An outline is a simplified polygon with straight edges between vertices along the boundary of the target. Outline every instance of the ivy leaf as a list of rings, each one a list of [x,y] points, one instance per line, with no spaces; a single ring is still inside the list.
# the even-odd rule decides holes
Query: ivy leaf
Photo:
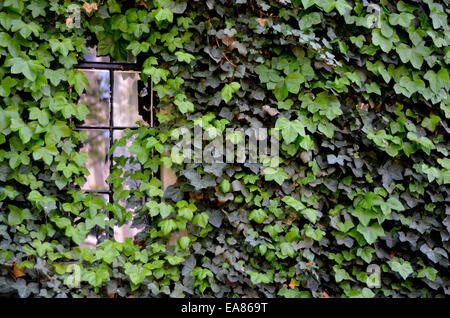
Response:
[[[274,168],[268,167],[270,168],[265,168],[263,172],[264,172],[265,179],[266,181],[270,181],[274,180],[276,182],[280,185],[282,185],[286,179],[289,179],[289,177],[285,171],[280,167],[279,168],[275,170]]]
[[[159,213],[163,219],[169,216],[174,210],[172,206],[162,202],[158,204]]]
[[[357,227],[357,231],[361,234],[362,234],[364,238],[367,242],[368,244],[372,244],[376,241],[378,237],[381,237],[385,235],[385,233],[383,229],[380,224],[376,223],[375,223],[370,226],[364,226],[360,223]]]
[[[192,221],[193,224],[196,224],[203,228],[204,228],[208,225],[209,215],[205,212],[201,212],[203,213],[197,214],[195,215]]]
[[[400,274],[403,279],[406,280],[406,278],[414,272],[410,263],[409,262],[397,257],[396,257],[391,260],[387,262],[392,270]]]
[[[421,126],[428,129],[429,131],[434,132],[441,119],[439,116],[433,114],[429,117],[424,118],[421,124]]]
[[[9,96],[11,92],[11,88],[14,88],[17,84],[17,79],[7,76],[2,79],[0,85],[0,96],[7,97]]]
[[[252,271],[248,271],[246,272],[250,277],[252,283],[256,285],[262,283],[268,284],[273,282],[273,278],[274,272],[273,270],[270,270],[266,272],[268,273],[260,273]]]
[[[378,95],[381,95],[381,92],[379,84],[375,82],[371,82],[373,83],[369,83],[365,84],[367,93],[374,93]]]
[[[341,282],[341,281],[350,279],[350,278],[349,274],[345,271],[346,270],[338,267],[340,266],[336,265],[332,267],[335,273],[335,279],[337,283]]]
[[[74,86],[74,87],[76,91],[80,96],[82,94],[85,88],[85,86],[89,86],[89,82],[83,72],[77,70],[73,70],[73,71],[68,72],[68,80],[70,85]]]
[[[290,196],[286,196],[284,197],[283,197],[282,201],[293,208],[297,211],[299,211],[306,208],[304,204],[301,202],[297,200]]]
[[[15,281],[15,282],[11,284],[11,288],[12,287],[17,290],[19,297],[23,298],[27,298],[28,297],[33,293],[37,295],[39,293],[40,287],[39,289],[39,284],[34,282],[29,283],[24,279],[20,278]]]
[[[423,63],[424,56],[426,56],[430,53],[429,48],[423,46],[423,41],[421,44],[414,47],[410,47],[407,45],[403,43],[399,44],[396,49],[397,53],[398,53],[400,58],[403,63],[407,63],[409,61],[416,69],[420,69]]]
[[[225,84],[220,93],[220,95],[225,102],[228,103],[231,99],[233,94],[237,92],[240,88],[241,87],[239,83],[235,82],[231,82],[230,84]]]
[[[29,142],[33,134],[31,129],[26,125],[23,125],[19,130],[19,135],[23,143],[25,144]]]
[[[352,219],[346,219],[344,223],[342,222],[338,222],[337,221],[336,226],[340,229],[338,230],[344,233],[348,232],[350,229],[354,227],[354,223],[350,220]]]
[[[360,257],[367,263],[370,264],[372,260],[372,255],[375,251],[375,249],[369,246],[365,246],[364,248],[358,248],[356,255]]]
[[[289,91],[287,87],[286,82],[284,79],[281,79],[276,85],[273,91],[275,96],[278,101],[282,101],[286,99],[288,97]]]
[[[326,233],[323,231],[319,229],[316,229],[308,224],[305,224],[304,229],[305,227],[305,235],[315,240],[316,241],[321,241],[323,237]]]
[[[295,120],[291,121],[286,118],[282,117],[276,121],[275,128],[281,130],[281,134],[285,142],[289,144],[290,143],[294,142],[299,135],[301,136],[305,136],[306,134],[304,125],[298,120]]]
[[[99,287],[103,284],[101,283],[108,281],[110,278],[108,267],[106,264],[101,264],[94,270],[96,271],[84,271],[82,274],[82,279],[86,281],[91,285],[95,287]]]
[[[195,60],[195,56],[194,56],[191,54],[185,52],[179,51],[178,51],[174,53],[176,55],[179,62],[185,62],[189,64],[192,60]]]
[[[118,4],[116,0],[107,0],[108,5],[108,9],[111,14],[114,13],[120,13],[121,11],[121,7],[119,3]]]
[[[177,240],[177,244],[181,249],[185,250],[188,249],[189,246],[191,242],[191,239],[187,236],[182,236]]]
[[[20,57],[13,57],[15,58],[10,58],[6,60],[5,65],[7,66],[11,66],[11,73],[14,74],[22,74],[28,79],[31,81],[35,80],[37,76],[37,70],[40,69],[44,69],[44,68],[39,62],[32,60],[26,60]]]
[[[9,7],[10,10],[15,13],[20,14],[21,14],[24,8],[24,2],[21,0],[5,0],[3,5],[6,7]]]
[[[114,51],[115,45],[116,45],[113,39],[112,35],[109,34],[102,37],[99,37],[97,47],[98,55],[102,56],[103,55],[108,55],[113,53]]]
[[[394,197],[390,197],[386,202],[389,207],[394,210],[399,211],[404,211],[405,209],[403,205],[398,199]]]
[[[429,81],[430,85],[430,87],[437,95],[441,89],[447,85],[444,85],[450,81],[448,72],[445,68],[441,68],[439,72],[437,73],[436,73],[432,70],[428,70],[424,76],[425,79]]]
[[[23,217],[22,219],[22,214],[21,209],[13,205],[8,205],[9,210],[8,219],[8,224],[12,226],[16,226],[22,223]]]
[[[314,209],[310,208],[307,208],[303,210],[302,209],[301,214],[304,216],[312,223],[315,224],[317,220],[318,211]]]
[[[295,252],[292,246],[289,242],[284,242],[280,244],[280,250],[282,255],[285,256],[293,257],[295,256]]]
[[[374,29],[372,32],[372,41],[374,45],[376,45],[380,46],[382,50],[386,53],[388,53],[393,47],[393,40],[390,38],[386,38],[380,33],[380,29]]]
[[[304,76],[302,74],[298,73],[292,73],[288,75],[287,75],[285,79],[284,80],[287,90],[292,93],[296,94],[299,92],[300,88],[300,84],[304,83],[306,80]]]
[[[34,0],[36,1],[32,1],[27,7],[28,10],[31,10],[33,18],[37,18],[39,16],[44,16],[45,18],[45,8],[47,7],[47,3],[46,1],[38,0]]]
[[[65,122],[59,121],[57,121],[47,128],[47,132],[45,136],[45,140],[47,144],[56,144],[62,139],[60,138],[68,137],[71,135],[71,131],[69,127],[67,126]]]
[[[127,47],[128,50],[131,50],[132,54],[135,56],[142,52],[148,52],[150,45],[150,43],[146,42],[144,42],[132,41]]]
[[[307,9],[312,6],[318,1],[316,0],[302,0],[302,2],[304,9]]]
[[[165,258],[169,263],[171,265],[176,265],[184,261],[185,259],[182,257],[178,256],[174,255],[176,256],[167,255]]]
[[[154,12],[156,12],[155,19],[159,22],[163,21],[167,21],[170,23],[174,22],[173,21],[173,14],[171,10],[167,8],[159,8]]]
[[[54,86],[58,86],[61,81],[63,81],[67,80],[67,75],[65,69],[61,68],[56,70],[52,70],[47,68],[44,72],[45,77],[47,77]]]
[[[320,13],[316,12],[312,12],[314,13],[310,13],[302,17],[299,22],[300,29],[302,29],[302,30],[311,28],[313,25],[321,23],[322,19]]]
[[[187,98],[185,94],[177,94],[175,95],[174,104],[177,105],[177,106],[181,113],[185,113],[194,111],[194,104],[186,99]]]
[[[278,293],[277,295],[280,296],[287,298],[312,298],[312,296],[310,292],[308,291],[300,291],[295,289],[285,288],[281,288]]]
[[[396,13],[391,13],[389,16],[389,23],[392,25],[399,25],[405,28],[408,28],[410,25],[412,20],[415,18],[413,14],[403,12],[403,13],[398,14]]]
[[[448,26],[448,21],[447,23],[448,18],[446,13],[444,12],[439,12],[434,8],[431,13],[430,16],[432,20],[433,27],[434,29],[445,28]]]
[[[170,219],[166,219],[168,220],[163,220],[158,223],[159,228],[160,227],[163,234],[166,235],[170,233],[177,228],[177,226],[174,220]]]
[[[141,144],[137,142],[133,142],[129,149],[130,152],[134,154],[136,154],[138,160],[141,164],[145,164],[147,161],[149,157],[149,150],[148,150],[140,145]]]
[[[111,29],[114,30],[119,30],[123,32],[128,32],[128,25],[127,18],[122,14],[117,14],[116,16],[115,14],[111,20]]]
[[[331,95],[324,91],[318,94],[314,101],[318,106],[319,104],[319,114],[324,115],[331,121],[332,120],[338,116],[343,114],[342,109],[341,111],[339,99],[335,96]]]
[[[69,53],[70,50],[71,52],[74,48],[72,44],[72,42],[70,38],[65,38],[61,41],[53,38],[54,39],[49,39],[49,42],[51,49],[54,53],[58,52],[62,54],[65,58]]]
[[[261,224],[268,216],[264,210],[262,209],[254,209],[249,215],[248,220],[250,221],[252,220],[259,224]]]
[[[429,267],[425,267],[425,268],[418,270],[417,275],[418,278],[426,278],[431,281],[433,281],[435,280],[438,273],[438,272],[435,268]]]

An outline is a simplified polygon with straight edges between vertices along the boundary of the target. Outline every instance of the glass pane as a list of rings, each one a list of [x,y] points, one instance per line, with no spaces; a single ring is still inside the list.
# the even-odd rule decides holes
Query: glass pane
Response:
[[[96,46],[88,48],[90,49],[88,53],[84,55],[84,60],[87,62],[110,62],[110,57],[108,56],[97,56],[97,51]]]
[[[109,71],[91,70],[83,70],[83,72],[89,81],[89,85],[86,87],[86,91],[80,96],[79,103],[85,104],[91,112],[86,117],[83,126],[109,126],[109,102],[110,96]]]
[[[107,154],[109,147],[109,130],[83,130],[88,137],[84,143],[82,150],[87,152],[88,160],[86,166],[90,173],[90,175],[86,177],[87,181],[83,187],[83,190],[109,190],[109,185],[105,182],[109,174],[109,162],[107,159]]]
[[[142,117],[139,115],[138,104],[138,86],[139,74],[137,73],[115,71],[114,74],[114,97],[113,95],[114,103],[114,113],[113,117],[115,126],[136,126],[137,120],[142,121]]]

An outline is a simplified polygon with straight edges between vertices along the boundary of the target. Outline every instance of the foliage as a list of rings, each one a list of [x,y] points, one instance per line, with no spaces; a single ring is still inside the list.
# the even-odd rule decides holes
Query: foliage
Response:
[[[205,295],[215,296],[352,297],[435,297],[449,294],[448,247],[450,220],[448,202],[450,177],[449,150],[449,47],[448,1],[397,1],[325,0],[286,0],[130,1],[106,0],[93,7],[80,1],[6,0],[0,2],[0,263],[0,293],[29,297],[129,297]],[[126,147],[126,140],[134,138],[128,150],[136,156],[117,158],[108,181],[116,192],[114,204],[79,189],[85,182],[87,156],[78,150],[85,136],[73,128],[89,111],[77,102],[87,79],[73,67],[87,51],[89,37],[97,45],[99,53],[123,61],[129,52],[144,58],[142,78],[150,76],[159,100],[158,128],[141,127],[128,133],[113,147]],[[176,152],[167,157],[184,128],[190,129],[196,124],[221,134],[226,128],[275,127],[281,130],[281,164],[276,169],[262,159],[257,164],[183,164]],[[115,227],[133,219],[134,224],[143,228],[134,241],[117,242],[107,234]],[[178,182],[163,191],[157,174],[162,163],[176,171]],[[380,287],[367,286],[367,264],[375,264],[381,267]],[[105,233],[96,249],[79,248],[93,228]],[[81,7],[80,27],[71,27],[70,12]],[[130,180],[139,180],[138,188],[124,189],[123,184]],[[126,163],[139,163],[138,170],[125,170]]]

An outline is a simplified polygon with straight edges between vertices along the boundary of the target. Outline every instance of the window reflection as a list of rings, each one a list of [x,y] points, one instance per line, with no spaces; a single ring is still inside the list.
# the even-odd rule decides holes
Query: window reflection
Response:
[[[82,71],[87,78],[90,84],[85,87],[85,92],[80,96],[79,103],[84,103],[91,112],[86,116],[83,126],[109,126],[109,100],[110,98],[109,71],[87,70]]]
[[[142,121],[142,117],[139,115],[138,104],[138,86],[139,74],[137,73],[115,71],[114,74],[114,86],[113,91],[114,111],[113,115],[114,121],[114,125],[119,126],[137,126],[136,121]]]
[[[84,61],[89,62],[110,62],[110,57],[108,56],[97,56],[97,51],[96,46],[92,47],[89,47],[88,50],[89,50],[87,54],[84,55]]]
[[[85,190],[107,190],[110,188],[106,182],[106,179],[109,174],[109,163],[107,159],[107,155],[109,147],[109,130],[82,130],[88,137],[84,143],[82,150],[87,152],[88,158],[86,166],[90,174],[86,179],[87,180],[82,189]]]

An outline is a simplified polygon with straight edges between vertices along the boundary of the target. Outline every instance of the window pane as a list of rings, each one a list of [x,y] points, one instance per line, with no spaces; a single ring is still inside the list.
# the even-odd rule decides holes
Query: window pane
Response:
[[[139,115],[138,104],[138,86],[139,74],[137,73],[115,71],[114,74],[114,113],[113,117],[115,126],[137,126],[136,123],[138,120],[142,121],[142,117]]]
[[[83,70],[83,72],[89,81],[89,85],[87,85],[85,92],[80,96],[79,103],[84,103],[91,112],[86,116],[83,126],[109,126],[109,100],[110,96],[109,71],[91,70]]]
[[[105,182],[109,174],[109,162],[107,159],[107,154],[109,147],[109,130],[83,130],[88,137],[84,143],[82,150],[87,152],[88,160],[86,166],[90,173],[90,175],[86,177],[87,181],[83,187],[83,190],[109,190],[109,185]]]

